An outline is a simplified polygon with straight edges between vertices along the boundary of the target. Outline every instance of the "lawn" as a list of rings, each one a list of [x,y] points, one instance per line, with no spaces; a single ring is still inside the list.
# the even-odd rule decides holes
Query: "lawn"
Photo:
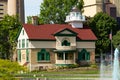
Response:
[[[87,78],[85,77],[89,78],[87,77],[92,78],[98,78],[99,76],[99,69],[95,69],[83,68],[74,68],[72,69],[63,69],[55,70],[41,71],[37,71],[21,74],[17,74],[16,77],[32,78]]]

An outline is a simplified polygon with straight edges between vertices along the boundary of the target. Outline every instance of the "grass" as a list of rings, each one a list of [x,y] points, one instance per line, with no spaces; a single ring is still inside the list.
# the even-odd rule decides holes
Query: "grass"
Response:
[[[46,78],[44,77],[49,78],[87,78],[85,77],[94,78],[98,78],[99,76],[99,70],[97,69],[89,69],[85,68],[87,69],[62,69],[58,70],[44,71],[36,71],[28,73],[21,74],[15,75],[19,77],[36,78],[34,77],[42,78]]]

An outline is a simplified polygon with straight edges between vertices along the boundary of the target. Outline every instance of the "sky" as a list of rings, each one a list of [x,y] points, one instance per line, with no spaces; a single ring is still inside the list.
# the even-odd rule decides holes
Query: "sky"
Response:
[[[39,14],[40,12],[40,4],[44,1],[42,0],[24,0],[25,2],[24,1],[25,5],[25,19],[26,21],[26,17],[29,16],[35,16]]]

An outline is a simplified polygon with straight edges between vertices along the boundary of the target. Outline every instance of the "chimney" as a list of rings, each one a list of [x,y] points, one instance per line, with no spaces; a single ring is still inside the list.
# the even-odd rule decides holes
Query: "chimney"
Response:
[[[34,25],[38,25],[38,16],[32,16],[32,24]]]

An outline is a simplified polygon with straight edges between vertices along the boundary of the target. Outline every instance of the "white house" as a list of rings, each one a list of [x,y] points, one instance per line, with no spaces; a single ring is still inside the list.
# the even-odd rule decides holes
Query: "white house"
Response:
[[[42,25],[26,24],[23,25],[22,29],[21,29],[17,39],[18,40],[17,47],[17,56],[19,64],[26,66],[31,70],[33,70],[43,68],[49,68],[59,66],[68,66],[72,64],[76,64],[76,60],[78,62],[90,62],[94,63],[95,61],[95,40],[97,40],[96,36],[94,34],[91,29],[87,26],[84,26],[83,23],[85,21],[85,17],[81,15],[81,14],[78,9],[74,7],[68,16],[66,16],[66,22],[69,24],[46,24]]]

